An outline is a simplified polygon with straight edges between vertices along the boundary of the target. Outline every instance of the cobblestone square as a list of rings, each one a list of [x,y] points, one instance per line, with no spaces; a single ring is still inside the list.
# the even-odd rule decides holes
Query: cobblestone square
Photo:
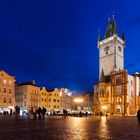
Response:
[[[138,125],[137,118],[135,117],[130,117],[120,118],[114,117],[106,119],[105,117],[100,118],[98,117],[93,116],[87,117],[70,117],[67,119],[62,119],[59,115],[59,117],[50,116],[48,117],[44,120],[34,120],[26,119],[22,118],[18,120],[7,118],[9,117],[0,116],[0,140],[119,140],[131,140],[129,139],[135,140],[139,140],[140,138],[140,126]]]

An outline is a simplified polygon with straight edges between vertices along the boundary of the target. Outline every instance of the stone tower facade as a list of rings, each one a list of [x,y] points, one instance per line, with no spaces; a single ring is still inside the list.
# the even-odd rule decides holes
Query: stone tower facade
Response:
[[[99,79],[100,81],[103,73],[104,75],[105,76],[110,75],[111,72],[116,71],[123,70],[124,68],[124,56],[125,40],[124,35],[121,37],[119,37],[115,20],[112,18],[108,23],[107,29],[105,34],[104,39],[101,39],[99,34],[98,42],[99,56]]]

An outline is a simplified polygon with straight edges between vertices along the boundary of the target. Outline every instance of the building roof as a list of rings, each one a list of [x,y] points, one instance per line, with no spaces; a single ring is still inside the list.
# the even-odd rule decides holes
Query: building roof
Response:
[[[113,17],[110,21],[109,19],[108,25],[106,30],[105,37],[103,38],[107,38],[115,34],[118,34],[116,23]]]
[[[35,80],[31,80],[33,81],[25,82],[22,83],[18,82],[17,81],[16,86],[19,86],[30,85],[38,87],[35,83]]]
[[[105,82],[105,77],[103,69],[102,70],[100,78],[100,82]]]

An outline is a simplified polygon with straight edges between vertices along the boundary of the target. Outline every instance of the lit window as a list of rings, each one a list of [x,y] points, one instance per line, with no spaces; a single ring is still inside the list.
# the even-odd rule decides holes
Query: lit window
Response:
[[[7,80],[4,79],[3,82],[5,85],[7,82]]]
[[[9,103],[12,103],[12,101],[10,97],[9,99]]]
[[[12,85],[12,81],[9,81],[9,85]]]
[[[12,92],[11,88],[10,90],[9,88],[9,94],[13,93]]]
[[[4,87],[3,92],[6,93],[6,88],[5,89]]]
[[[3,98],[3,102],[6,103],[6,98]]]

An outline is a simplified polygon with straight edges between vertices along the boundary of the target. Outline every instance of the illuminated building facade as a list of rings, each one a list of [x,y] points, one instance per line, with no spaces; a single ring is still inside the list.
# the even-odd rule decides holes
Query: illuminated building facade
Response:
[[[48,91],[48,110],[51,111],[60,111],[61,107],[61,97],[59,89],[56,89]]]
[[[48,108],[48,93],[45,87],[41,87],[43,88],[40,88],[40,93],[39,91],[40,95],[40,106],[46,108]]]
[[[16,100],[17,104],[20,108],[21,110],[26,112],[27,110],[27,112],[31,110],[31,107],[39,107],[40,105],[40,96],[39,91],[40,93],[40,87],[39,87],[35,85],[35,81],[33,79],[33,81],[25,83],[21,83],[17,84],[15,90],[16,96]]]
[[[2,70],[0,70],[0,113],[3,113],[3,111],[7,111],[9,112],[11,108],[14,112],[14,106],[16,105],[15,98],[15,79],[14,77],[9,75],[9,74]]]
[[[104,114],[109,113],[107,114],[120,115],[136,115],[137,111],[139,108],[140,104],[139,100],[140,86],[139,74],[137,73],[134,75],[129,75],[127,70],[125,69],[124,68],[124,56],[125,40],[124,33],[121,38],[118,34],[116,23],[114,19],[113,17],[109,22],[107,28],[104,39],[101,39],[100,34],[98,39],[99,59],[99,83],[95,85],[94,86],[94,113],[98,115],[101,111]]]

